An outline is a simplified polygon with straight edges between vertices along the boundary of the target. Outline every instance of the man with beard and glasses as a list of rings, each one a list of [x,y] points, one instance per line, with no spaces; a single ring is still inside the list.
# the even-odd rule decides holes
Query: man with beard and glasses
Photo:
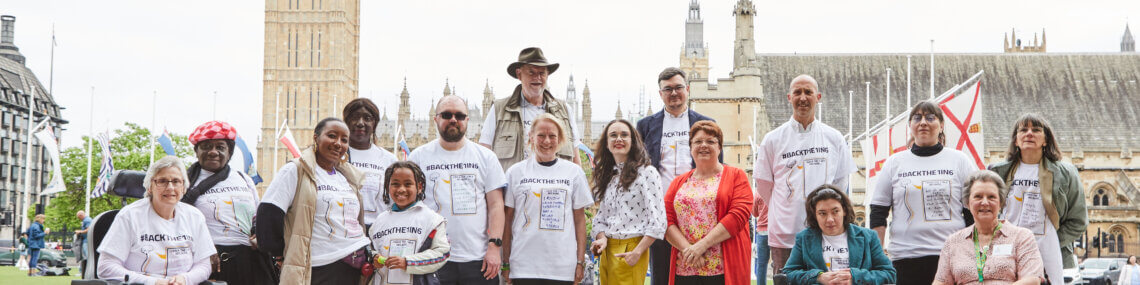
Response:
[[[440,137],[416,149],[409,156],[409,160],[420,166],[427,178],[424,204],[444,217],[448,225],[447,236],[452,246],[450,259],[437,273],[442,284],[498,284],[501,261],[500,253],[504,223],[504,205],[503,194],[507,182],[498,158],[491,150],[472,143],[465,137],[468,122],[467,103],[459,96],[449,95],[441,98],[437,104],[437,113],[433,115]]]
[[[849,147],[840,132],[820,121],[815,120],[817,103],[823,98],[815,79],[807,75],[799,75],[792,80],[787,98],[793,110],[791,119],[765,135],[754,158],[753,175],[757,202],[767,202],[768,237],[767,241],[771,251],[772,264],[777,274],[782,271],[795,243],[796,234],[806,229],[805,199],[811,191],[825,184],[830,184],[843,191],[848,191],[848,176],[857,170]]]
[[[677,67],[668,67],[658,74],[659,92],[664,105],[663,110],[656,113],[637,122],[636,130],[644,140],[646,152],[660,175],[661,193],[667,193],[669,187],[674,178],[692,170],[695,166],[689,147],[689,132],[692,125],[703,120],[716,121],[688,108],[689,85],[685,73]],[[669,285],[669,279],[671,246],[664,238],[654,242],[650,249],[652,285]],[[719,154],[718,161],[723,161],[723,155]]]
[[[522,81],[508,97],[496,100],[484,121],[478,144],[493,150],[504,170],[517,162],[522,161],[532,155],[526,146],[527,131],[531,128],[532,121],[541,114],[550,113],[564,125],[569,126],[570,142],[557,151],[557,156],[577,163],[581,162],[574,147],[579,140],[574,116],[563,101],[556,98],[546,89],[548,76],[558,69],[559,63],[548,63],[540,48],[530,47],[521,51],[517,62],[511,63],[507,69],[508,75]]]

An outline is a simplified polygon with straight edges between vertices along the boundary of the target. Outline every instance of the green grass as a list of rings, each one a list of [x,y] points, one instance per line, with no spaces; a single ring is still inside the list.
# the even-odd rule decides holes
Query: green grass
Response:
[[[44,284],[70,284],[70,280],[79,278],[76,276],[43,276],[31,277],[27,276],[27,271],[22,271],[13,266],[0,266],[0,283],[7,284],[25,284],[29,285]],[[71,272],[73,273],[77,272],[77,269],[72,268]]]

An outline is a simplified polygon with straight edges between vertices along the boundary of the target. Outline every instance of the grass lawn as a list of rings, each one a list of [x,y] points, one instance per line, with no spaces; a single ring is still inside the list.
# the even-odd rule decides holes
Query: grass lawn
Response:
[[[27,276],[27,271],[22,271],[13,266],[0,266],[0,283],[7,284],[25,284],[29,285],[42,284],[70,284],[70,280],[79,278],[77,276],[43,276],[31,277]],[[77,269],[71,269],[72,273],[77,272]]]

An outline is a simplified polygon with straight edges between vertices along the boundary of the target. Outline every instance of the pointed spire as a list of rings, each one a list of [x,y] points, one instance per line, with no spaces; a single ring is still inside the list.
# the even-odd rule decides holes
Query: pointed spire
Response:
[[[451,90],[449,86],[449,79],[445,79],[445,85],[443,95],[446,96],[450,95],[452,94]]]
[[[1135,41],[1132,33],[1127,22],[1126,27],[1121,42],[1121,52],[1135,52]]]
[[[617,109],[615,113],[615,119],[622,119],[621,103],[619,98],[617,105]]]

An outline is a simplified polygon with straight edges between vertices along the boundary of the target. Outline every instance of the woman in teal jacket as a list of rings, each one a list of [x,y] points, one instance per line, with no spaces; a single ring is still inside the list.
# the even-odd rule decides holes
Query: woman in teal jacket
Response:
[[[896,272],[889,258],[885,255],[875,231],[854,225],[853,209],[850,199],[834,185],[822,185],[811,193],[806,200],[807,222],[808,228],[797,234],[795,244],[783,271],[786,275],[789,284],[887,284],[895,282]]]

